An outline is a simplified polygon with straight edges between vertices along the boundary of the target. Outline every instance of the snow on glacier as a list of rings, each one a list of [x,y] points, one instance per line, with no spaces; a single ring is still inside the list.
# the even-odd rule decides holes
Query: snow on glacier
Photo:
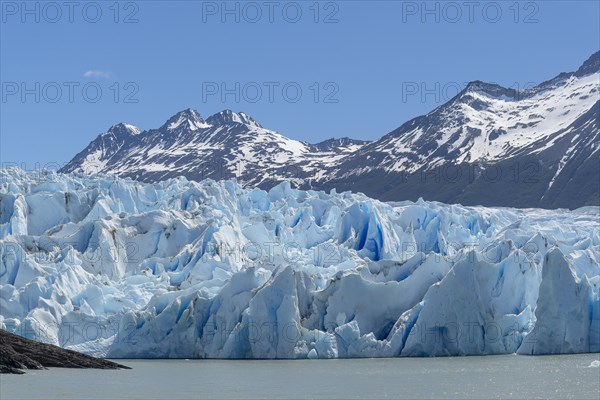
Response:
[[[293,190],[287,182],[267,191],[242,187],[234,181],[192,183],[181,177],[152,185],[106,176],[67,175],[6,169],[0,175],[0,327],[30,337],[96,355],[114,357],[301,358],[423,356],[515,353],[530,354],[600,352],[600,231],[598,206],[573,211],[468,207],[429,202],[382,203],[360,194]]]

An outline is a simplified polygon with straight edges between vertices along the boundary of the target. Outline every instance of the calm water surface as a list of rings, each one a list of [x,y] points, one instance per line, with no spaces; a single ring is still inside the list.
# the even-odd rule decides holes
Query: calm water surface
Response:
[[[23,375],[0,375],[0,399],[23,398],[51,399],[122,398],[156,399],[207,398],[213,399],[258,398],[320,398],[331,399],[376,398],[586,398],[598,400],[600,396],[600,368],[589,367],[592,362],[600,359],[600,354],[541,356],[534,357],[513,355],[451,358],[320,360],[237,361],[227,360],[118,360],[134,369],[113,371],[62,369],[57,368],[44,371],[30,371]]]

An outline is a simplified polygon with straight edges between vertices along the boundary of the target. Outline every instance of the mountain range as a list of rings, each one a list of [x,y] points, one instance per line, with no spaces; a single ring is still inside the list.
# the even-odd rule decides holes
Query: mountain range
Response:
[[[599,150],[600,74],[600,52],[596,52],[574,72],[563,73],[530,89],[517,90],[474,80],[452,99],[427,114],[413,119],[375,141],[364,141],[347,138],[331,139],[314,144],[288,138],[278,132],[265,128],[249,115],[226,110],[204,119],[194,109],[186,109],[169,118],[160,128],[143,131],[132,125],[120,123],[101,134],[62,168],[59,172],[106,173],[152,183],[181,175],[191,180],[238,178],[241,184],[269,188],[286,179],[299,188],[350,190],[386,201],[424,199],[468,205],[556,208],[576,208],[589,205],[600,205],[600,154]]]

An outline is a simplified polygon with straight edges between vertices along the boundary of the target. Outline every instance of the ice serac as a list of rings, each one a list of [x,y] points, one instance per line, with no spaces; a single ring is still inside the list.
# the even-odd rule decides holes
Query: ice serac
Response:
[[[31,338],[101,357],[184,358],[307,358],[374,357],[599,351],[600,234],[597,207],[563,210],[468,207],[430,202],[381,203],[362,194],[296,190],[286,181],[267,191],[243,187],[234,180],[193,182],[181,177],[152,184],[101,175],[41,173],[9,169],[0,170],[0,328]],[[182,128],[186,135],[199,133]]]
[[[271,280],[255,294],[249,304],[248,309],[244,312],[241,324],[241,329],[247,329],[247,336],[243,338],[247,340],[250,346],[250,354],[252,358],[295,358],[294,350],[300,329],[300,317],[298,307],[298,298],[294,276],[294,272],[291,267],[287,267],[282,270],[275,271]]]
[[[600,352],[600,301],[598,276],[593,277],[592,281],[586,276],[579,278],[576,271],[558,248],[552,250],[545,256],[542,273],[542,277],[536,311],[536,325],[519,349],[520,354],[551,354]]]
[[[439,284],[432,285],[421,302],[402,318],[400,328],[408,331],[408,338],[402,350],[402,356],[441,356],[514,353],[521,343],[523,337],[529,330],[533,315],[531,305],[536,301],[539,282],[539,271],[528,263],[524,254],[519,254],[518,250],[514,250],[497,264],[479,260],[476,253],[469,253],[466,258],[455,265]]]

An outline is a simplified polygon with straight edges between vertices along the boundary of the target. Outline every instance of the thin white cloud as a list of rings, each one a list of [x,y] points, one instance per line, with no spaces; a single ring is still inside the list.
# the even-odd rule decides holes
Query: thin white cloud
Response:
[[[83,75],[83,77],[90,78],[101,78],[108,79],[110,78],[110,74],[108,72],[99,70],[87,70]]]

